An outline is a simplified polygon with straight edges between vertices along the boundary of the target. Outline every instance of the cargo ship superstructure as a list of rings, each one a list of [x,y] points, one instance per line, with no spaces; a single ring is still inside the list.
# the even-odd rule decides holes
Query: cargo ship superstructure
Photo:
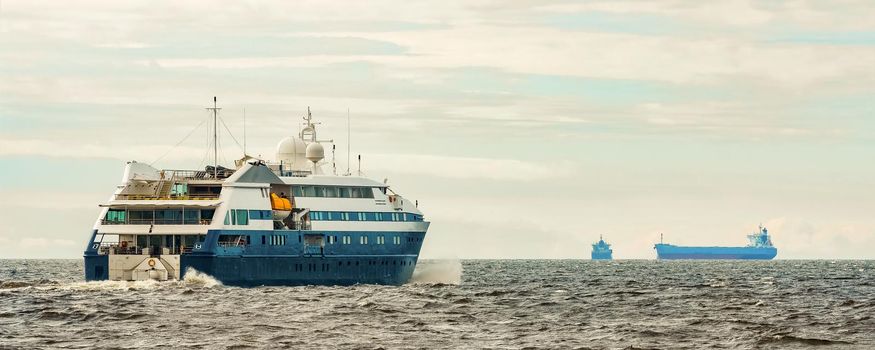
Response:
[[[323,142],[316,138],[316,126],[308,109],[300,134],[282,140],[277,146],[275,163],[244,156],[231,170],[215,164],[200,170],[162,170],[134,161],[128,162],[120,185],[102,208],[84,254],[86,280],[181,280],[187,272],[195,270],[209,275],[228,285],[250,286],[269,285],[301,285],[402,284],[409,280],[414,270],[429,223],[418,209],[418,204],[395,193],[387,184],[349,173],[338,175],[336,166],[326,164]]]
[[[600,235],[600,240],[592,245],[591,260],[612,260],[612,252],[611,245],[605,242]]]
[[[680,246],[669,244],[665,244],[661,242],[655,245],[658,259],[730,259],[753,260],[769,260],[774,258],[777,254],[777,250],[773,245],[767,229],[760,224],[758,232],[748,235],[749,245],[742,247],[695,246]]]

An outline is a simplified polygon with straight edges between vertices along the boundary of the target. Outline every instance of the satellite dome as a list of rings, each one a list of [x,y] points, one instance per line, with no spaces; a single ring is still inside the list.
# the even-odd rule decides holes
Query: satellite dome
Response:
[[[324,150],[323,146],[319,143],[311,143],[306,146],[306,158],[315,164],[324,158]]]
[[[294,167],[299,164],[306,164],[305,156],[306,148],[306,144],[301,139],[293,137],[288,137],[281,140],[278,144],[276,150],[276,160],[282,162],[287,166]]]
[[[284,154],[294,155],[295,154],[305,154],[306,145],[303,141],[297,138],[293,137],[286,137],[278,143],[276,151],[277,155]]]

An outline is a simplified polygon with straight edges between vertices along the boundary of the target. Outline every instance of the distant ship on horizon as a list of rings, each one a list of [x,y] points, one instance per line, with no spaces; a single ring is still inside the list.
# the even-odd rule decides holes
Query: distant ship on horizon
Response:
[[[612,252],[611,245],[607,243],[603,240],[602,236],[600,236],[600,240],[592,245],[591,260],[612,260]]]
[[[664,244],[661,239],[659,243],[654,246],[656,250],[658,259],[729,259],[752,260],[772,260],[777,254],[777,249],[773,246],[767,229],[760,224],[758,232],[748,235],[749,243],[746,247],[691,246],[680,246],[669,244]]]

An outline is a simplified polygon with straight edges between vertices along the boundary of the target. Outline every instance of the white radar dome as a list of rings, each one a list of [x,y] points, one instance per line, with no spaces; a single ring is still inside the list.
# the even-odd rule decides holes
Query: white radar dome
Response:
[[[304,161],[306,149],[306,144],[301,139],[293,137],[288,137],[281,140],[278,144],[276,150],[276,157],[277,161],[281,161],[287,165],[291,166]]]
[[[315,164],[324,158],[324,150],[323,146],[319,143],[311,143],[306,146],[306,158]]]

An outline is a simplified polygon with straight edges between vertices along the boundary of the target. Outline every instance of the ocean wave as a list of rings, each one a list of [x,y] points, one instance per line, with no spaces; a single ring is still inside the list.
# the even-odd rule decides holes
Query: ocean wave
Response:
[[[463,268],[460,260],[456,259],[449,259],[445,260],[435,260],[426,262],[424,261],[417,264],[412,277],[410,283],[415,284],[446,284],[457,285],[461,283]]]

